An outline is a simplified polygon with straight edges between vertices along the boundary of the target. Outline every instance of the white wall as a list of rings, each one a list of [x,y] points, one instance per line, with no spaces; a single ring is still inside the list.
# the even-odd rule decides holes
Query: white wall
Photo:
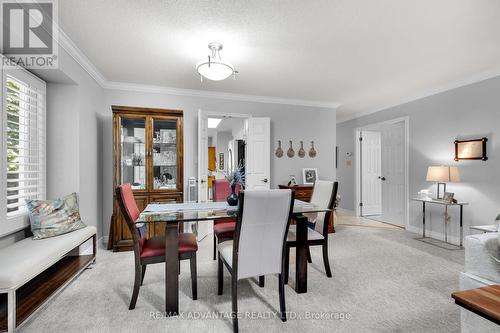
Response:
[[[59,51],[59,70],[39,70],[34,73],[47,82],[47,198],[51,199],[75,192],[79,194],[80,213],[83,223],[97,227],[98,237],[102,237],[102,166],[101,135],[99,115],[103,113],[103,89],[88,74],[62,47]],[[17,233],[0,239],[0,248],[24,237],[23,233]]]
[[[47,198],[54,198],[72,192],[79,193],[81,218],[86,224],[97,226],[98,237],[109,235],[109,223],[112,212],[112,118],[111,105],[121,105],[179,109],[184,110],[184,179],[197,174],[197,115],[198,109],[228,113],[240,113],[263,117],[271,117],[271,132],[272,152],[276,147],[276,140],[315,141],[318,152],[317,158],[291,159],[285,157],[278,159],[273,156],[271,160],[271,184],[274,188],[278,184],[287,182],[290,173],[300,177],[302,167],[317,167],[321,179],[335,179],[334,159],[336,114],[334,109],[306,107],[205,98],[176,96],[157,93],[150,93],[114,90],[105,90],[62,48],[59,53],[60,71],[38,71],[36,74],[48,82],[47,101]],[[0,247],[5,246],[24,236],[19,233],[0,239]]]
[[[58,83],[52,84],[51,81],[55,80],[53,73],[43,72],[36,73],[48,81],[47,98],[47,198],[56,198],[72,192],[77,192],[79,196],[79,203],[82,220],[85,224],[97,227],[98,237],[102,237],[102,180],[101,175],[102,161],[100,121],[99,117],[104,108],[103,100],[104,96],[102,88],[62,47],[59,52],[59,69],[71,82]]]
[[[245,127],[246,121],[242,119],[240,125],[235,126],[233,127],[231,133],[232,131],[233,140],[244,140],[245,132]]]
[[[321,179],[335,179],[334,157],[336,134],[336,111],[332,109],[249,102],[194,97],[176,96],[158,93],[151,93],[115,90],[105,90],[105,96],[106,109],[102,115],[103,119],[102,127],[103,133],[103,212],[104,230],[106,235],[109,228],[109,221],[112,214],[112,193],[113,189],[112,174],[112,118],[111,105],[121,105],[177,109],[184,110],[184,180],[192,176],[197,177],[197,117],[198,109],[216,112],[248,114],[259,117],[271,117],[271,149],[273,153],[277,145],[276,140],[287,141],[291,139],[295,142],[302,140],[306,142],[315,141],[318,156],[314,159],[307,157],[303,159],[284,157],[280,159],[271,156],[271,186],[275,187],[279,184],[287,182],[289,174],[294,174],[300,178],[302,167],[317,167]]]
[[[347,166],[347,152],[355,152],[354,132],[356,128],[370,124],[405,116],[410,116],[410,145],[409,154],[410,198],[415,196],[419,190],[426,188],[436,191],[436,185],[425,181],[427,167],[431,165],[458,165],[461,174],[462,182],[448,184],[448,192],[454,192],[457,199],[470,202],[470,206],[465,207],[465,221],[464,234],[468,234],[470,225],[492,224],[496,216],[500,211],[500,178],[498,174],[500,162],[500,143],[498,139],[500,132],[500,93],[500,77],[498,77],[398,106],[349,121],[337,125],[337,143],[339,147],[339,167],[337,171],[337,177],[340,183],[339,191],[342,197],[340,208],[354,210],[354,180],[355,160],[357,156],[353,157],[351,166]],[[454,162],[454,139],[479,138],[484,136],[488,137],[488,161],[466,161]],[[442,233],[442,207],[431,207],[427,213],[433,231],[437,234]],[[421,227],[421,204],[410,202],[410,223],[413,231]],[[457,211],[452,209],[453,221],[449,229],[452,235],[458,238]]]

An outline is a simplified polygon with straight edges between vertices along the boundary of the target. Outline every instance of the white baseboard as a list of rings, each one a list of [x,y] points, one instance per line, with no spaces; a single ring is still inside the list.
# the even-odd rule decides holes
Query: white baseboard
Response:
[[[444,233],[433,231],[426,229],[426,237],[431,237],[431,238],[439,240],[444,241]],[[422,236],[422,227],[410,226],[406,226],[406,230],[413,233],[418,234],[421,238]],[[455,236],[448,235],[448,242],[455,245],[459,245],[460,241],[459,237]]]
[[[342,208],[338,207],[340,208],[336,208],[335,210],[340,213],[351,215],[355,215],[355,212],[352,210],[350,210]]]
[[[80,246],[79,254],[82,255],[89,255],[93,254],[93,242],[92,238],[90,239]],[[97,246],[103,242],[104,237],[102,237],[97,240]]]

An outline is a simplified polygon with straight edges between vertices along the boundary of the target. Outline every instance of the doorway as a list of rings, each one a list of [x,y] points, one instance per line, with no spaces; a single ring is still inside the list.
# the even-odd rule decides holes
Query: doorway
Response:
[[[357,172],[356,183],[356,189],[357,215],[378,221],[402,227],[406,227],[408,223],[408,143],[408,117],[365,126],[356,130],[356,148],[357,152],[356,167]]]
[[[214,180],[220,179],[224,179],[228,173],[237,169],[243,174],[245,174],[246,164],[246,149],[247,131],[246,127],[247,119],[235,117],[224,117],[222,118],[208,118],[208,160],[207,201],[213,200],[213,192],[212,185]]]
[[[229,172],[239,169],[244,175],[244,185],[246,189],[269,189],[271,180],[270,173],[270,117],[254,117],[244,114],[212,112],[199,109],[198,116],[198,190],[197,202],[213,201],[212,181],[218,179],[224,179]],[[208,223],[201,223],[198,229],[198,239],[205,237],[211,229]]]

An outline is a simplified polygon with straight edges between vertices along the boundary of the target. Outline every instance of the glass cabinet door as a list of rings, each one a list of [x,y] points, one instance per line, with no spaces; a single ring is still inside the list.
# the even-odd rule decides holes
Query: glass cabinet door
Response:
[[[146,190],[146,132],[145,128],[146,122],[146,117],[120,116],[120,172],[120,184],[130,183],[133,190]]]
[[[152,166],[153,190],[176,190],[178,187],[179,170],[178,169],[178,144],[177,119],[175,118],[161,117],[152,117],[152,134],[153,138],[152,143]]]

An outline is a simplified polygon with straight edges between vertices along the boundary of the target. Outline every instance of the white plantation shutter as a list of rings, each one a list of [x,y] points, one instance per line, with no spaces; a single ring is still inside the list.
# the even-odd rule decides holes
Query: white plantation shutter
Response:
[[[19,68],[3,68],[2,73],[2,155],[2,179],[0,191],[0,212],[2,217],[0,221],[0,235],[20,229],[27,224],[26,199],[40,199],[45,198],[46,179],[45,174],[45,113],[46,88],[44,82],[28,72]],[[4,220],[6,225],[1,225]]]

